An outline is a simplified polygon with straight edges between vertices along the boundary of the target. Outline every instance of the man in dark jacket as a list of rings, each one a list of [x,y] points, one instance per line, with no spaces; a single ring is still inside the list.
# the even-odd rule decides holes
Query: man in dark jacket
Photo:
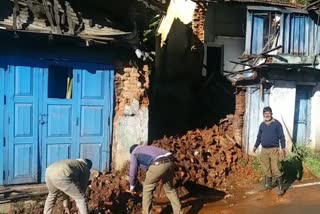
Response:
[[[157,185],[158,181],[162,180],[164,188],[166,195],[170,201],[173,209],[174,214],[182,214],[181,204],[178,197],[177,193],[173,186],[174,169],[173,168],[172,154],[169,152],[160,148],[154,146],[142,145],[138,145],[136,144],[130,147],[130,174],[129,178],[130,184],[130,192],[134,191],[138,169],[138,167],[147,168],[146,176],[145,180],[143,184],[143,191],[142,202],[143,214],[150,214],[151,212],[152,194]]]
[[[280,158],[284,159],[286,154],[285,145],[285,138],[282,127],[281,123],[272,117],[272,109],[269,107],[265,107],[263,110],[264,122],[261,123],[259,129],[256,142],[253,150],[254,154],[261,143],[262,148],[261,151],[261,163],[265,176],[265,189],[271,189],[272,183],[272,176],[275,176],[277,178],[278,186],[278,194],[283,196],[284,192],[280,168]]]

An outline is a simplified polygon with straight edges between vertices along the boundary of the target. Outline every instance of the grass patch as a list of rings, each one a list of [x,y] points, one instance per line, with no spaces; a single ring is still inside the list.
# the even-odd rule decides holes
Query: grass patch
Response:
[[[299,156],[303,161],[304,163],[308,168],[316,177],[320,177],[320,154],[314,152],[309,148],[308,148],[305,146],[297,146],[295,150],[295,154]]]
[[[250,162],[249,163],[253,169],[258,173],[256,174],[262,175],[263,173],[263,172],[259,158],[260,157],[254,156],[253,155],[250,159]]]
[[[320,157],[318,154],[316,158],[313,158],[309,157],[305,159],[305,163],[310,170],[316,177],[320,177]]]
[[[320,153],[316,153],[312,151],[312,150],[305,146],[298,146],[294,148],[293,153],[289,153],[285,160],[282,161],[281,164],[284,180],[289,183],[297,180],[302,181],[304,174],[304,167],[307,167],[311,173],[315,176],[320,178]],[[251,156],[248,163],[259,175],[263,175],[263,173],[259,157],[255,156]]]

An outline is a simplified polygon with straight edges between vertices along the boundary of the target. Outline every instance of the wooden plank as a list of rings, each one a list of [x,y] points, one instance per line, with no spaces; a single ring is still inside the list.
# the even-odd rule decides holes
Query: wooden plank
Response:
[[[245,50],[245,54],[251,54],[251,45],[252,29],[252,13],[248,11],[247,12],[247,17],[246,34],[246,39]]]
[[[291,29],[290,20],[290,14],[285,14],[284,16],[285,22],[284,20],[284,25],[283,29],[284,33],[284,47],[283,52],[285,53],[289,53],[290,47],[290,27]]]

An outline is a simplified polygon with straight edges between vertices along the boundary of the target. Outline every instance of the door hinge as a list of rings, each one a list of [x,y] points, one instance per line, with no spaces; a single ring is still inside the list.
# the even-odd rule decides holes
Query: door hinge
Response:
[[[6,104],[6,95],[4,95],[4,97],[3,102],[5,106]]]
[[[80,81],[80,74],[77,74],[77,83],[81,82]]]
[[[7,138],[3,137],[3,147],[7,146],[6,145],[6,139]]]
[[[6,174],[4,170],[3,171],[3,180],[5,180],[6,176]]]

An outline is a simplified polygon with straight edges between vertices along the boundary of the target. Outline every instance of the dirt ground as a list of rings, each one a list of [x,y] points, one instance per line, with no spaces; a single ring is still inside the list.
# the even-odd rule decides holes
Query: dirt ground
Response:
[[[303,178],[300,180],[290,174],[284,175],[285,181],[284,187],[287,192],[281,198],[277,194],[277,188],[275,183],[274,188],[270,191],[265,191],[263,188],[263,181],[262,177],[258,183],[253,181],[252,177],[246,175],[242,173],[238,174],[238,177],[233,179],[233,184],[229,183],[228,187],[225,191],[211,190],[203,191],[193,197],[185,199],[182,198],[182,203],[184,208],[185,214],[267,214],[278,213],[285,214],[306,213],[311,214],[319,213],[320,205],[320,180],[313,175],[308,169],[303,167]],[[166,214],[165,209],[161,214]]]
[[[292,183],[287,182],[284,188],[288,188],[284,196],[280,197],[277,194],[277,187],[270,191],[263,190],[263,179],[258,183],[253,183],[252,177],[246,176],[242,171],[243,177],[237,176],[234,181],[233,184],[229,183],[228,188],[224,189],[216,190],[192,183],[185,185],[198,194],[194,193],[181,197],[182,204],[184,208],[185,214],[268,214],[277,213],[286,214],[305,213],[312,214],[319,213],[320,205],[320,180],[315,178],[312,174],[305,173],[302,181],[295,181]],[[155,205],[154,214],[168,214],[172,213],[168,202],[157,199]],[[14,213],[27,213],[40,214],[43,207],[43,199],[34,201],[35,205],[33,210],[29,209],[19,210],[22,212],[11,212]],[[55,213],[64,213],[56,210]],[[237,177],[240,182],[237,183]],[[61,201],[57,202],[61,205]]]
[[[302,187],[292,188],[288,189],[285,195],[281,197],[278,196],[276,192],[276,188],[271,191],[259,191],[252,195],[243,194],[242,199],[240,197],[233,199],[210,203],[205,204],[202,209],[197,213],[202,214],[269,214],[273,213],[290,214],[298,214],[303,213],[314,214],[319,213],[320,207],[320,186],[318,183],[317,185]],[[191,214],[192,212],[188,213]]]

